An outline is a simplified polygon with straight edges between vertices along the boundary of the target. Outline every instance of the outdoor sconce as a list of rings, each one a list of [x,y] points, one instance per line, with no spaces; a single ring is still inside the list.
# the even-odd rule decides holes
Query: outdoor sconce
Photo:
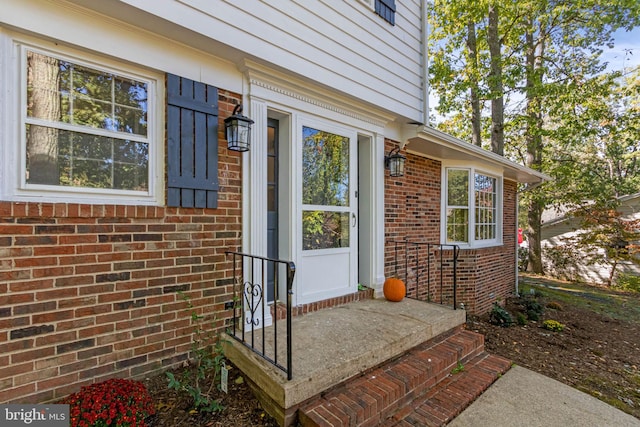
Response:
[[[225,133],[228,144],[228,150],[243,152],[249,150],[251,138],[251,125],[255,122],[242,114],[242,105],[238,104],[233,111],[233,115],[224,120],[225,126]]]
[[[404,174],[404,168],[406,157],[400,154],[399,155],[400,147],[395,147],[397,148],[392,149],[386,157],[385,155],[385,168],[390,170],[390,177],[402,177]]]

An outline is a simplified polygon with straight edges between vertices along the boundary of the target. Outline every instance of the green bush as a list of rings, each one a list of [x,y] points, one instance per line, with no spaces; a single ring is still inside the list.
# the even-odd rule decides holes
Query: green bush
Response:
[[[527,324],[527,316],[526,316],[522,313],[518,312],[516,316],[516,320],[517,324],[523,326]]]
[[[636,292],[640,292],[640,276],[628,274],[620,273],[617,277],[616,281],[613,288],[625,291]]]
[[[192,399],[194,409],[200,412],[218,412],[224,409],[219,400],[214,397],[216,389],[220,387],[218,383],[225,361],[221,338],[216,336],[202,325],[203,317],[196,312],[188,296],[180,293],[181,297],[185,301],[190,312],[190,317],[194,327],[193,340],[191,347],[192,365],[175,375],[171,372],[166,372],[169,388],[185,394]]]
[[[501,306],[496,302],[494,304],[489,317],[489,322],[496,325],[503,327],[509,327],[513,322],[512,316],[510,314],[506,309]]]

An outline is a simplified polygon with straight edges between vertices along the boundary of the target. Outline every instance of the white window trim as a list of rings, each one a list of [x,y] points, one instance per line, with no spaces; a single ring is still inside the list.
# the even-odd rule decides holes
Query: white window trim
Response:
[[[442,244],[449,245],[455,244],[462,248],[480,248],[500,246],[503,244],[503,212],[504,208],[503,191],[503,178],[502,174],[496,171],[492,171],[474,165],[448,164],[443,163],[441,171],[441,228],[440,232]],[[469,242],[447,242],[447,201],[448,187],[447,170],[450,169],[468,170],[469,174],[469,192],[468,196],[469,204],[469,228],[468,230]],[[496,239],[475,240],[476,213],[475,204],[475,186],[474,182],[476,173],[488,176],[496,179],[497,186],[496,193],[496,213],[497,217],[496,228]]]
[[[0,161],[0,200],[23,202],[55,202],[97,204],[147,205],[164,205],[164,199],[164,75],[116,61],[109,58],[77,50],[26,36],[0,32],[0,96],[0,153],[3,157]],[[134,191],[69,187],[26,184],[25,173],[26,134],[25,130],[26,108],[26,62],[25,53],[27,49],[43,54],[62,58],[76,64],[134,79],[148,84],[148,101],[149,185],[148,191]]]

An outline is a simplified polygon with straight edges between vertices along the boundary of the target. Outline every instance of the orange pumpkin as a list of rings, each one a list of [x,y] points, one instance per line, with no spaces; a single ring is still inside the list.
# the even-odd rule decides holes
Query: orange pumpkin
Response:
[[[403,281],[397,278],[389,278],[385,280],[383,287],[383,293],[386,299],[390,301],[397,302],[401,301],[405,297],[406,293],[406,289],[405,285]]]

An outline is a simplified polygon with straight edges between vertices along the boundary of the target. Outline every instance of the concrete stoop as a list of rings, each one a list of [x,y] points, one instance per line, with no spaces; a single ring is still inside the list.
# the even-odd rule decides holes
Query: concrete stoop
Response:
[[[434,339],[418,346],[396,359],[388,362],[361,376],[348,380],[302,406],[298,412],[298,420],[303,427],[374,426],[396,427],[415,426],[444,426],[469,405],[501,375],[512,366],[508,360],[487,354],[484,350],[484,336],[464,329],[453,334]]]

